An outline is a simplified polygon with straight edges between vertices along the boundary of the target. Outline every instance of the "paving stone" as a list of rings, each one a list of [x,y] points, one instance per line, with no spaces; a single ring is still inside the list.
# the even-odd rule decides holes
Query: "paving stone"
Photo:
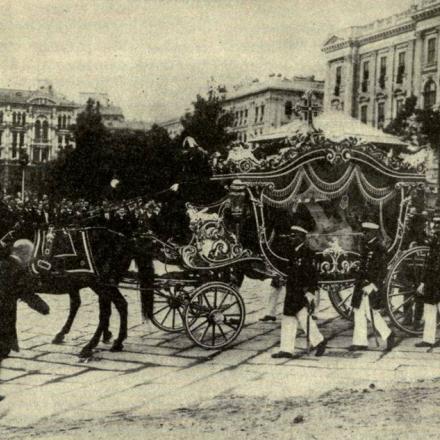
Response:
[[[26,374],[28,375],[21,376],[14,381],[18,384],[26,385],[31,386],[40,386],[54,379],[54,376],[49,374]]]
[[[9,358],[3,361],[3,366],[20,370],[27,372],[32,372],[30,371],[38,372],[44,374],[49,373],[59,375],[75,374],[82,370],[84,367],[78,366],[79,367],[60,364],[38,361],[34,360],[11,358]]]
[[[1,367],[0,378],[0,384],[3,382],[9,381],[13,379],[16,379],[27,374],[26,372],[19,370],[13,370],[3,367]]]
[[[140,365],[121,361],[119,362],[104,359],[92,358],[91,360],[84,362],[84,366],[92,367],[96,369],[108,370],[123,371],[139,368]],[[76,366],[81,366],[82,364],[77,356],[69,355],[67,354],[52,353],[46,354],[38,358],[43,361],[52,362]]]
[[[214,364],[231,365],[236,365],[248,360],[248,359],[257,355],[257,351],[233,350],[226,350],[213,358],[210,362]]]

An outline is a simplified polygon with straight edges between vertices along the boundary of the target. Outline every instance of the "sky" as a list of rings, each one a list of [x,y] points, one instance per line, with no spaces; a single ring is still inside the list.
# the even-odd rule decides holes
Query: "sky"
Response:
[[[107,92],[114,104],[121,106],[127,119],[154,121],[180,116],[195,98],[196,94],[206,92],[209,79],[230,85],[255,78],[262,79],[272,73],[288,76],[315,74],[318,79],[325,79],[325,59],[321,51],[321,46],[326,37],[344,27],[359,25],[400,12],[410,6],[411,0],[93,0],[0,0],[1,9],[0,26],[0,87],[35,88],[38,78],[52,81],[55,90],[73,100],[79,100],[79,92]]]

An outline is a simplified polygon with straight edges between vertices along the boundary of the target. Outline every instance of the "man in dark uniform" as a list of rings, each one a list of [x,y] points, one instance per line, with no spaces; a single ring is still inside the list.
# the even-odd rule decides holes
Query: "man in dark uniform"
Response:
[[[276,255],[283,255],[283,250],[286,244],[286,239],[290,234],[290,228],[292,223],[292,219],[290,214],[284,210],[278,209],[274,209],[268,212],[273,215],[268,217],[267,221],[272,223],[272,235],[270,245]],[[263,316],[259,321],[268,322],[272,322],[276,321],[277,310],[278,302],[285,286],[285,280],[280,276],[274,276],[271,281],[269,295]],[[255,239],[255,233],[252,238]],[[256,221],[252,218],[254,222]]]
[[[358,271],[354,287],[352,299],[352,305],[354,313],[354,320],[353,343],[349,348],[349,351],[368,350],[367,320],[372,322],[374,332],[378,332],[382,338],[387,344],[386,350],[389,351],[395,346],[395,335],[389,328],[379,311],[382,305],[383,285],[387,269],[386,252],[385,248],[379,239],[379,227],[376,223],[370,222],[363,222],[362,226],[364,234],[361,251],[359,272]]]
[[[153,312],[154,291],[153,288],[154,279],[153,250],[153,239],[152,234],[157,233],[158,225],[158,216],[160,212],[161,205],[152,200],[145,207],[145,211],[138,217],[138,235],[134,234],[134,259],[138,269],[138,275],[141,292],[141,299],[142,315],[145,320],[151,319]]]
[[[433,220],[434,233],[429,245],[429,251],[425,267],[425,271],[422,282],[418,287],[417,291],[422,297],[424,304],[424,327],[423,338],[421,342],[415,344],[416,347],[433,347],[435,343],[437,324],[437,310],[440,310],[440,214],[436,214]]]
[[[14,243],[9,257],[0,261],[0,363],[9,356],[10,350],[19,351],[16,327],[17,313],[17,302],[19,299],[25,302],[30,307],[40,313],[46,315],[49,313],[49,306],[37,295],[33,293],[34,286],[27,270],[29,264],[32,256],[33,246],[30,241],[22,239]]]
[[[310,305],[313,303],[314,295],[318,289],[318,269],[316,264],[315,253],[309,248],[305,242],[307,230],[299,226],[291,226],[291,236],[288,243],[286,243],[286,255],[282,256],[288,259],[286,287],[286,293],[281,328],[281,335],[280,348],[278,352],[272,355],[273,358],[292,358],[295,346],[295,342],[298,324],[302,327],[313,349],[316,349],[315,356],[322,356],[325,352],[327,341],[320,332],[315,322],[310,316]]]

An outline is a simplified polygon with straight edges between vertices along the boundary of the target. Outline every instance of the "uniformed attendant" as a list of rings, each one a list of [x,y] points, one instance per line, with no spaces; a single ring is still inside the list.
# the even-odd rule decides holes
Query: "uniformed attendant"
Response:
[[[383,285],[387,269],[386,250],[384,246],[379,239],[379,227],[376,223],[370,222],[361,223],[364,234],[361,248],[360,263],[360,267],[356,279],[353,292],[352,303],[354,314],[353,344],[349,347],[349,351],[368,350],[367,320],[371,321],[373,326],[373,330],[378,332],[383,340],[387,343],[386,351],[390,351],[395,346],[395,336],[379,312],[381,305],[381,295],[383,295]]]
[[[33,244],[28,240],[22,239],[15,242],[9,257],[0,261],[0,363],[9,356],[10,350],[19,351],[16,327],[17,313],[17,302],[19,299],[25,302],[31,308],[44,315],[49,314],[49,306],[37,295],[33,291],[34,286],[27,270],[33,251]]]
[[[429,251],[425,267],[425,272],[423,277],[423,281],[418,287],[417,292],[422,295],[424,306],[423,314],[424,316],[424,325],[423,338],[421,342],[415,344],[416,347],[433,347],[435,343],[437,324],[437,310],[440,310],[440,214],[436,214],[433,220],[434,233],[429,245]]]
[[[312,349],[316,349],[315,356],[322,356],[325,352],[327,341],[320,332],[315,322],[310,316],[310,305],[313,303],[314,295],[318,289],[318,271],[314,251],[309,248],[305,241],[307,230],[299,226],[291,226],[291,235],[286,244],[286,254],[284,255],[288,260],[286,286],[286,294],[281,325],[281,335],[280,348],[278,352],[272,355],[273,358],[292,358],[294,352],[297,329],[299,324],[306,334],[306,336],[310,342]]]
[[[284,248],[286,244],[286,239],[290,234],[290,230],[292,222],[291,215],[287,212],[276,209],[269,211],[267,222],[272,224],[272,237],[270,241],[270,246],[273,250],[275,254],[280,255],[284,254]],[[267,322],[276,321],[277,307],[285,286],[285,280],[280,276],[274,276],[271,281],[269,294],[264,313],[260,321]],[[255,232],[252,237],[253,239],[255,236]],[[252,219],[255,224],[255,220],[252,217]]]

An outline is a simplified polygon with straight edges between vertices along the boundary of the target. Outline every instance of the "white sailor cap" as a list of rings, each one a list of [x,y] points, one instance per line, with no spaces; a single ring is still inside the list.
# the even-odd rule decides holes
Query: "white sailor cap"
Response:
[[[375,223],[371,222],[363,222],[361,225],[363,229],[376,230],[380,229],[379,228],[379,225]]]
[[[292,225],[290,229],[293,232],[300,232],[306,234],[308,233],[308,231],[302,227],[301,226],[293,225]]]

